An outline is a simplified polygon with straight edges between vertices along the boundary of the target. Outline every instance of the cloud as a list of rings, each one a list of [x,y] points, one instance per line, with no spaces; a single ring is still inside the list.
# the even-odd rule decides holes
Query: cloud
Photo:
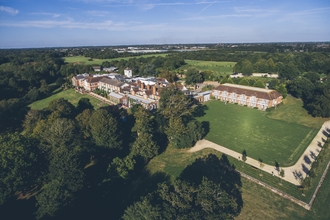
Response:
[[[91,10],[87,11],[87,15],[88,14],[92,16],[96,16],[103,17],[109,14],[109,12],[107,11],[102,11],[94,10]]]
[[[138,24],[135,22],[114,22],[110,20],[107,20],[99,22],[78,22],[71,18],[64,20],[40,20],[24,21],[16,22],[0,21],[0,26],[15,27],[22,27],[26,28],[30,27],[43,28],[58,28],[81,29],[88,29],[101,30],[120,31],[124,31],[128,30],[135,31],[146,31],[158,29],[156,30],[162,30],[167,24],[162,23],[160,24]]]
[[[299,24],[304,25],[309,24],[313,25],[314,24],[313,19],[315,17],[319,17],[323,18],[320,20],[328,20],[329,18],[330,7],[325,7],[323,8],[316,8],[305,10],[289,12],[284,13],[275,21],[278,22],[290,22]],[[327,16],[324,15],[326,14]]]
[[[34,13],[30,13],[33,15],[39,15],[50,16],[54,18],[56,18],[61,16],[61,14],[53,13],[38,12]]]
[[[8,13],[11,15],[15,15],[19,13],[19,11],[10,7],[2,6],[0,6],[0,11]]]

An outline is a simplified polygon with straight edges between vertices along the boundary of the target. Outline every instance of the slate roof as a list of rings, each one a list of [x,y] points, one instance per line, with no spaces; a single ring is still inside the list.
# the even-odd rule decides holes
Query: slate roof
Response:
[[[88,83],[92,83],[101,81],[104,77],[103,76],[99,77],[95,77],[89,76],[84,79],[86,79]]]
[[[124,83],[113,79],[108,78],[104,78],[99,81],[102,82],[106,84],[112,85],[118,87],[122,86],[123,84],[124,86]]]
[[[239,85],[227,83],[223,84],[222,84],[216,87],[214,90],[225,91],[232,93],[234,92],[238,94],[244,94],[247,96],[255,96],[258,98],[266,99],[268,100],[272,100],[282,96],[280,93],[274,90],[271,90],[260,88],[248,86]]]

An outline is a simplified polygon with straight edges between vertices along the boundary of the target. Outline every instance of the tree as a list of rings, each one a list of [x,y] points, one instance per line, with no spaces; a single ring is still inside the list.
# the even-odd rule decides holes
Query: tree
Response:
[[[251,62],[252,61],[250,61],[246,59],[242,61],[242,66],[241,71],[243,74],[244,75],[251,75],[253,72],[253,66]]]
[[[41,85],[39,89],[40,93],[41,93],[45,96],[49,95],[50,91],[50,89],[46,81],[46,79],[45,81],[44,79],[40,81]]]
[[[282,181],[282,180],[285,176],[285,172],[284,169],[281,168],[279,175],[280,175],[281,179],[281,183]]]
[[[127,157],[121,158],[117,157],[112,160],[112,161],[108,166],[108,167],[107,171],[109,175],[108,179],[103,180],[105,181],[108,181],[115,177],[119,177],[123,179],[127,179],[129,176],[129,171],[133,171],[136,162],[129,154]]]
[[[50,145],[55,146],[64,146],[68,147],[75,144],[75,140],[77,139],[76,134],[76,127],[74,121],[70,119],[61,118],[57,118],[51,125],[48,125],[44,138]]]
[[[169,124],[165,131],[169,141],[169,144],[174,147],[179,149],[184,148],[191,147],[190,142],[191,140],[186,141],[189,137],[187,134],[189,133],[188,129],[187,129],[182,120],[180,117],[169,118]]]
[[[245,148],[242,153],[242,159],[244,163],[246,162],[247,158],[247,154]],[[244,167],[244,164],[243,165]]]
[[[25,114],[25,118],[23,122],[24,134],[29,135],[31,135],[33,132],[33,130],[36,126],[39,120],[43,119],[45,118],[43,112],[38,110],[30,109],[26,115]]]
[[[145,76],[157,76],[157,72],[155,66],[152,64],[148,64],[144,67],[143,74]]]
[[[165,118],[171,118],[178,117],[187,116],[191,115],[192,111],[192,100],[190,99],[174,86],[170,86],[172,87],[162,89],[161,93],[161,97],[159,101],[159,110],[161,111]]]
[[[152,117],[151,113],[142,106],[140,105],[136,105],[137,107],[133,109],[134,113],[135,121],[134,127],[132,129],[133,132],[137,132],[138,134],[143,133],[151,134],[153,130],[152,123]]]
[[[232,219],[239,214],[239,209],[237,204],[233,198],[226,191],[221,188],[221,185],[214,182],[204,177],[199,184],[195,185],[187,181],[177,180],[174,181],[173,186],[166,183],[162,183],[158,185],[158,189],[154,192],[146,196],[126,209],[124,214],[123,219],[127,220],[138,219],[146,219],[145,217],[148,212],[154,217],[150,219]],[[147,215],[147,219],[149,219],[149,215]]]
[[[24,137],[17,133],[13,133],[15,134],[0,135],[0,195],[0,205],[4,203],[8,198],[14,195],[18,191],[25,193],[33,188],[42,178],[42,173],[44,170],[45,162],[41,152],[37,146],[37,143]]]
[[[268,88],[271,89],[276,89],[277,85],[278,87],[279,81],[278,79],[271,79],[273,80],[269,81],[269,85]]]
[[[293,96],[297,98],[307,99],[313,97],[314,93],[313,92],[315,88],[314,84],[311,81],[304,77],[300,77],[302,78],[297,78],[293,80],[290,81],[287,86],[288,88],[288,92]]]
[[[148,133],[143,133],[139,133],[139,134],[137,138],[133,144],[131,151],[131,154],[134,156],[140,157],[146,162],[148,161],[158,154],[159,147],[156,144],[152,139],[152,135]]]
[[[81,98],[78,102],[77,108],[76,108],[78,113],[80,113],[84,111],[85,109],[89,109],[93,110],[94,108],[94,106],[90,103],[90,99],[88,98]]]
[[[200,83],[204,81],[203,75],[200,71],[195,68],[189,68],[185,74],[185,80],[186,84],[190,85],[191,84]]]
[[[165,78],[168,82],[172,83],[177,80],[176,74],[173,73],[173,72],[166,70],[162,70],[158,77],[163,78]]]
[[[49,180],[43,187],[43,191],[36,196],[38,210],[36,211],[37,219],[48,216],[52,217],[63,211],[66,207],[74,201],[75,197],[74,193],[81,189],[83,186],[83,178],[84,174],[76,156],[74,152],[65,148],[66,147],[60,147],[60,148],[52,150],[51,155],[49,170]]]
[[[61,117],[65,117],[69,118],[73,116],[75,112],[75,107],[69,102],[63,98],[59,98],[52,101],[48,104],[48,108],[51,112],[55,112],[55,111],[59,112],[60,116]]]
[[[287,96],[287,90],[285,84],[281,83],[283,84],[278,84],[280,85],[276,86],[276,91],[278,91],[283,97],[284,98],[288,97]]]
[[[253,84],[254,87],[265,88],[265,85],[262,81],[258,80]]]
[[[244,77],[240,79],[239,84],[242,85],[249,86],[249,80],[248,82],[247,78]]]
[[[80,131],[83,133],[83,137],[86,138],[92,137],[91,136],[91,130],[90,123],[90,119],[93,113],[93,110],[89,109],[85,109],[83,112],[77,115],[76,120],[77,123]]]
[[[232,78],[229,77],[227,80],[227,84],[228,83],[234,84],[234,80],[233,82]]]
[[[99,109],[94,111],[90,119],[91,134],[96,145],[106,148],[121,148],[121,141],[119,138],[118,124],[115,118],[109,113],[104,109]]]
[[[315,72],[310,71],[308,72],[303,76],[308,79],[313,83],[320,81],[320,76],[319,74]]]
[[[125,220],[137,220],[156,219],[161,219],[161,211],[159,206],[153,206],[151,203],[151,199],[148,197],[152,196],[150,195],[147,196],[142,198],[141,201],[136,202],[132,205],[127,208],[126,209],[122,218]]]

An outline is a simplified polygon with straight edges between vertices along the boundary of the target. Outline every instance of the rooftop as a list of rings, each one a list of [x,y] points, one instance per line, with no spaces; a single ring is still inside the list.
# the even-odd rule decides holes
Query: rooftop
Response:
[[[247,86],[234,84],[226,83],[223,84],[220,85],[231,87],[235,88],[239,88],[244,89],[255,91],[268,93],[274,91],[272,90],[262,88]]]

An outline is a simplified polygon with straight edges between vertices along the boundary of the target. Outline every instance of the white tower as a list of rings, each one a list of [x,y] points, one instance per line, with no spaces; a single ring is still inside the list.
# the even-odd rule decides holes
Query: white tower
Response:
[[[124,75],[130,78],[132,77],[132,69],[131,69],[127,67],[124,71]]]

